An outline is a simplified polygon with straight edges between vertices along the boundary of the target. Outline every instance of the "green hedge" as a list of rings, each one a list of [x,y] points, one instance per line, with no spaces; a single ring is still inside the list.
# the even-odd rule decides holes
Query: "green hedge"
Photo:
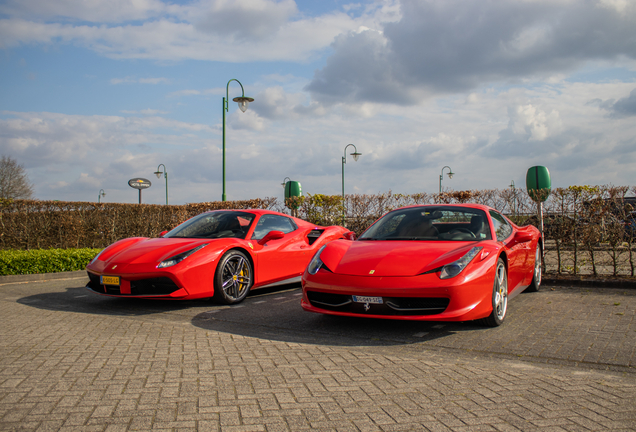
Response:
[[[83,270],[90,261],[101,249],[85,248],[80,249],[47,249],[25,250],[0,250],[0,276],[9,275],[33,274],[72,271]]]

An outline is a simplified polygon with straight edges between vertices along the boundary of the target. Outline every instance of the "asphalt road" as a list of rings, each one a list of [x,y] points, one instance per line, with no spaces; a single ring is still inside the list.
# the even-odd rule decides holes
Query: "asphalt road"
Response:
[[[472,323],[409,322],[333,317],[305,312],[300,308],[300,287],[291,285],[282,290],[251,295],[238,306],[221,306],[208,301],[155,301],[101,297],[83,288],[86,278],[81,278],[0,283],[0,430],[222,430],[227,431],[300,430],[636,430],[636,291],[623,289],[546,287],[541,292],[521,294],[510,302],[506,322],[499,328],[485,328]]]

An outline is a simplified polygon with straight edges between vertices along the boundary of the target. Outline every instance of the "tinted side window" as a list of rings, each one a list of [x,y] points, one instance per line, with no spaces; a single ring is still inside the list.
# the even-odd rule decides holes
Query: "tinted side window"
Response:
[[[507,222],[503,216],[496,212],[490,210],[490,215],[492,219],[495,231],[497,241],[502,241],[509,237],[512,232],[512,228]]]
[[[258,222],[251,238],[257,240],[262,238],[271,231],[280,231],[286,234],[298,229],[295,224],[290,218],[276,215],[263,215]]]

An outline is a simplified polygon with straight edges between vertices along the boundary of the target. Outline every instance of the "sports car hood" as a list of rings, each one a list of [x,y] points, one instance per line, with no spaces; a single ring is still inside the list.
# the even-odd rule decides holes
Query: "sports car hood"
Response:
[[[100,255],[99,259],[107,263],[113,262],[131,264],[156,264],[175,255],[189,250],[198,246],[203,243],[210,243],[210,240],[194,239],[160,238],[136,238],[123,240],[114,244],[108,248]]]
[[[320,257],[325,266],[335,274],[366,276],[414,276],[442,266],[456,260],[465,254],[476,242],[412,241],[336,241],[331,243],[325,248]]]

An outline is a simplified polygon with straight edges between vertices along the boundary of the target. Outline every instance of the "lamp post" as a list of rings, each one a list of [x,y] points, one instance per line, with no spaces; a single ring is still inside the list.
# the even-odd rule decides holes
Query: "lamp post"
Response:
[[[233,98],[233,101],[238,103],[241,112],[245,112],[247,110],[249,103],[254,101],[254,99],[250,97],[246,97],[244,94],[244,89],[241,83],[237,79],[232,79],[228,81],[226,88],[226,97],[223,98],[222,121],[222,159],[222,182],[223,186],[222,195],[222,201],[226,201],[226,172],[225,159],[226,147],[225,143],[226,131],[226,114],[229,110],[228,102],[229,100],[229,85],[232,81],[236,81],[241,86],[242,96]]]
[[[283,181],[283,183],[281,183],[282,187],[285,188],[285,186],[288,180],[290,181],[292,180],[288,177],[284,177],[286,178]]]
[[[345,174],[344,176],[345,171],[344,169],[346,162],[346,150],[349,146],[353,146],[355,152],[350,153],[353,157],[354,161],[357,161],[361,153],[358,153],[356,147],[352,144],[348,144],[344,149],[344,154],[342,158],[342,186],[343,206],[342,215],[343,227],[345,224]]]
[[[444,166],[441,171],[441,173],[439,179],[439,192],[441,195],[442,191],[442,186],[443,172],[446,167],[447,169],[448,167],[449,171],[447,174],[450,180],[451,179],[455,173],[453,173],[451,168],[448,166]]]
[[[104,190],[105,189],[100,189],[99,193],[98,194],[98,203],[102,202],[101,201],[101,197],[105,196],[106,194]]]
[[[156,178],[160,179],[161,178],[161,174],[164,174],[165,181],[166,197],[166,205],[168,205],[168,181],[167,170],[164,164],[159,164],[156,172],[153,173],[158,177]],[[163,167],[163,171],[160,171],[160,167]]]

